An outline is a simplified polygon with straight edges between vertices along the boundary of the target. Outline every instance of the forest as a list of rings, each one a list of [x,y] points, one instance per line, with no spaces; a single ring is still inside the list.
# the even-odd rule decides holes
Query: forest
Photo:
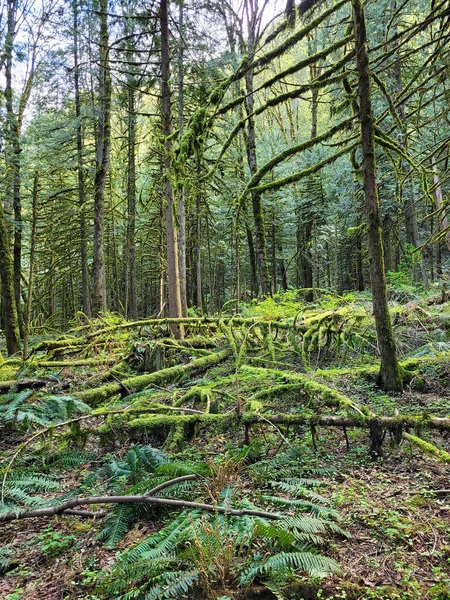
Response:
[[[0,595],[2,600],[448,600],[450,596],[450,179],[449,0],[1,0],[0,21]]]

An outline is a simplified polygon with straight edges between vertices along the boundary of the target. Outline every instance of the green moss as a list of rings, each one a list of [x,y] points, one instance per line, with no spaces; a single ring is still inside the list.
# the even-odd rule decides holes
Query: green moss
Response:
[[[179,365],[151,373],[125,379],[120,383],[113,383],[81,392],[74,395],[94,408],[108,399],[121,393],[126,389],[133,391],[140,391],[153,385],[160,386],[166,385],[182,378],[186,373],[204,370],[223,361],[231,355],[231,350],[227,349],[215,353],[211,353],[206,356],[193,361],[185,365]]]
[[[411,434],[405,433],[404,436],[412,443],[420,448],[425,452],[436,457],[441,461],[446,463],[450,463],[450,453],[440,449],[436,446],[416,436]]]

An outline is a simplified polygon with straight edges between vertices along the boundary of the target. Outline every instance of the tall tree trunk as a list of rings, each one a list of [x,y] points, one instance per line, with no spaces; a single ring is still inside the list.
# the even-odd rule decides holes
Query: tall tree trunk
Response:
[[[164,173],[166,179],[165,188],[166,210],[166,233],[167,255],[168,296],[169,304],[169,316],[173,318],[182,318],[182,312],[178,249],[178,232],[175,215],[175,208],[174,195],[170,178],[170,173],[172,165],[172,142],[170,137],[172,132],[172,124],[170,78],[170,59],[168,13],[168,0],[160,0],[161,42],[161,85],[162,107],[162,118],[163,134],[165,138]]]
[[[417,218],[415,208],[413,183],[410,177],[409,184],[401,193],[403,202],[403,209],[405,222],[406,238],[408,243],[415,248],[420,247]],[[403,90],[403,82],[401,64],[401,58],[398,50],[399,40],[395,38],[393,45],[396,50],[395,54],[394,71],[395,86],[397,94],[400,95]],[[427,273],[424,258],[420,251],[420,264],[414,265],[414,278],[416,282],[422,280],[425,288],[429,288]],[[399,119],[403,124],[405,120],[405,106],[402,101],[398,108]],[[397,9],[397,4],[396,0],[391,0],[391,10],[394,15]],[[406,135],[402,132],[401,139],[402,145],[406,147],[408,139]],[[393,33],[398,34],[397,19],[395,17]],[[400,164],[400,173],[404,174],[404,166],[402,161]]]
[[[271,291],[274,295],[277,291],[277,264],[276,253],[277,249],[276,238],[276,229],[275,212],[274,207],[272,207],[271,230],[271,257],[272,279],[272,286]]]
[[[11,257],[10,244],[10,237],[5,216],[4,203],[0,201],[0,273],[3,309],[5,326],[5,334],[8,354],[12,354],[20,350],[20,337],[18,313],[17,309],[15,269],[16,265],[16,238],[14,242],[14,255]],[[7,116],[6,131],[6,160],[10,173],[5,203],[5,209],[10,211],[15,210],[15,194],[17,178],[16,161],[19,155],[16,155],[17,121],[15,117],[13,106],[12,78],[13,45],[16,23],[16,0],[9,0],[7,4],[7,29],[5,43],[5,77],[6,81],[5,90],[5,99]]]
[[[440,231],[446,231],[444,239],[448,249],[450,250],[450,231],[448,218],[446,209],[443,202],[443,198],[436,158],[433,155],[432,160],[433,182],[433,196],[434,198],[436,211],[438,212],[439,228]]]
[[[179,219],[179,236],[178,240],[179,254],[180,288],[181,302],[182,312],[183,316],[187,316],[187,279],[186,256],[186,198],[184,185],[179,191],[179,203],[178,207]],[[178,61],[178,126],[181,133],[184,123],[184,27],[184,0],[180,0],[179,5],[179,20],[178,24],[179,34]]]
[[[127,226],[125,270],[126,274],[125,289],[125,312],[126,316],[136,320],[137,316],[137,293],[135,244],[136,226],[136,131],[135,92],[134,82],[129,82],[128,93],[128,114],[127,169]]]
[[[107,310],[106,278],[104,252],[104,212],[105,186],[110,160],[110,141],[111,129],[110,120],[112,88],[109,61],[109,41],[107,17],[107,10],[108,0],[100,0],[100,60],[99,111],[97,133],[97,151],[94,199],[94,242],[93,265],[93,315],[97,316],[103,311]]]
[[[30,248],[29,269],[28,290],[24,324],[23,355],[24,359],[26,360],[28,356],[28,348],[30,328],[33,293],[33,283],[35,255],[36,249],[37,226],[38,210],[37,206],[38,198],[39,174],[37,170],[34,175],[32,203],[32,216],[31,235]]]
[[[382,388],[388,391],[402,391],[402,379],[397,357],[387,299],[387,288],[384,265],[378,193],[376,179],[376,172],[373,116],[371,104],[370,76],[364,13],[361,0],[352,0],[358,82],[358,90],[360,106],[361,140],[362,147],[365,203],[368,231],[368,244],[369,250],[373,307],[378,343],[381,359],[381,365],[379,375],[379,382]]]
[[[85,210],[85,203],[86,199],[85,195],[84,174],[83,149],[83,139],[81,115],[81,104],[79,80],[79,72],[78,19],[78,0],[74,0],[73,5],[73,21],[74,25],[73,34],[74,49],[73,47],[74,73],[75,108],[77,123],[77,160],[78,182],[79,225],[80,237],[80,259],[81,263],[82,297],[82,309],[84,314],[88,317],[92,316],[91,308],[87,244]]]
[[[252,192],[251,195],[254,221],[255,225],[256,249],[256,259],[261,290],[263,295],[270,295],[271,291],[271,283],[267,256],[266,237],[262,197],[259,192]],[[246,88],[246,98],[245,105],[247,116],[247,138],[246,143],[248,164],[251,177],[258,171],[257,161],[256,146],[255,124],[253,116],[254,108],[254,96],[253,92],[254,74],[253,69],[249,69],[246,74],[245,78]],[[249,58],[251,61],[256,49],[256,26],[258,15],[257,6],[250,3],[251,9],[249,10],[247,5],[248,17],[248,52]]]
[[[196,292],[195,303],[199,311],[203,312],[202,271],[201,251],[202,235],[202,230],[201,223],[202,225],[201,210],[201,185],[200,181],[201,171],[200,159],[197,156],[197,172],[198,184],[196,192],[196,207],[195,224],[196,238],[194,246],[195,250],[195,288]]]

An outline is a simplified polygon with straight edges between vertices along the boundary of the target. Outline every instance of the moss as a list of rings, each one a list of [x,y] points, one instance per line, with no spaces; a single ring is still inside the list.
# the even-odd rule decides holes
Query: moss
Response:
[[[210,425],[231,426],[236,420],[236,416],[233,414],[216,414],[194,415],[161,415],[150,415],[130,420],[127,425],[131,429],[153,429],[161,427],[175,426],[181,424],[190,424],[201,423],[205,425]]]
[[[405,433],[404,436],[412,443],[420,448],[425,452],[436,457],[441,461],[446,463],[450,463],[450,453],[440,449],[436,446],[416,436],[411,434]]]
[[[341,394],[335,390],[323,384],[316,382],[304,375],[298,373],[253,367],[243,366],[242,370],[268,377],[274,377],[290,381],[295,380],[299,382],[299,387],[304,390],[307,394],[315,400],[319,400],[323,402],[328,406],[336,406],[369,415],[370,411],[366,407],[358,406],[347,397]]]
[[[175,381],[181,378],[187,373],[204,370],[223,361],[231,355],[231,350],[227,349],[219,352],[213,353],[184,365],[179,365],[151,373],[124,379],[122,382],[109,384],[96,388],[77,393],[75,396],[93,407],[99,406],[103,402],[116,395],[123,394],[124,390],[129,390],[140,391],[152,385],[161,386]]]

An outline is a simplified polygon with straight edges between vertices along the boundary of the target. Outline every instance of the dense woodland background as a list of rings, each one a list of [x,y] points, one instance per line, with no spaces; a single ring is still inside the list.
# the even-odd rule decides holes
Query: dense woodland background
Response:
[[[134,318],[167,312],[167,274],[175,268],[171,237],[175,233],[182,315],[218,311],[230,299],[246,300],[292,287],[362,290],[370,286],[357,117],[357,79],[349,3],[323,3],[295,25],[295,10],[288,4],[290,24],[268,17],[274,10],[250,1],[239,4],[183,2],[169,5],[166,25],[158,4],[59,2],[31,3],[10,0],[2,11],[2,195],[4,199],[3,232],[14,246],[10,253],[3,242],[2,269],[13,268],[14,292],[21,330],[28,309],[32,325],[65,325],[81,310],[88,316],[106,309]],[[377,173],[385,269],[390,281],[427,286],[443,276],[448,253],[448,225],[445,208],[448,174],[447,3],[410,2],[368,2],[365,8],[375,122]],[[171,223],[164,194],[170,181]],[[29,287],[33,293],[27,310]],[[305,25],[305,32],[291,39]]]

